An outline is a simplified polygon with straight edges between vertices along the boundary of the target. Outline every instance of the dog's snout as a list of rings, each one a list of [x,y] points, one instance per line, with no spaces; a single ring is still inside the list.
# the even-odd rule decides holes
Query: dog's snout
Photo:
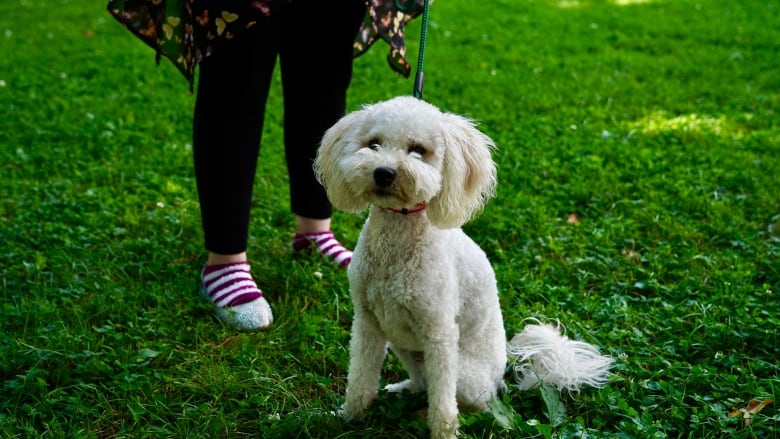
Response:
[[[377,185],[382,187],[386,187],[390,185],[394,180],[396,176],[396,171],[392,168],[383,166],[375,169],[373,174],[374,180]]]

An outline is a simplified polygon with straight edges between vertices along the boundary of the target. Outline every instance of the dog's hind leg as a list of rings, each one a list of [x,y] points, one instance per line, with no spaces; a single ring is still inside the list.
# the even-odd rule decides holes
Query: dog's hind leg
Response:
[[[340,410],[340,415],[347,420],[361,419],[364,411],[371,403],[377,394],[382,364],[387,353],[387,341],[382,334],[374,317],[357,310],[352,325],[350,345],[350,361],[348,373],[345,401]]]
[[[459,407],[465,411],[476,411],[480,412],[488,410],[488,401],[500,392],[506,390],[506,385],[503,380],[503,375],[505,363],[503,354],[499,362],[486,358],[466,357],[462,354],[459,360],[460,366],[458,381],[457,396]]]
[[[464,410],[483,411],[488,410],[488,403],[497,393],[506,389],[503,377],[505,372],[507,357],[503,326],[501,320],[497,320],[490,325],[494,329],[481,332],[482,337],[476,338],[461,337],[460,343],[457,398],[459,404]]]
[[[390,342],[390,348],[399,359],[409,375],[409,379],[393,384],[388,384],[385,388],[388,392],[399,393],[405,390],[414,393],[424,390],[426,386],[423,373],[424,363],[423,353],[398,348]]]

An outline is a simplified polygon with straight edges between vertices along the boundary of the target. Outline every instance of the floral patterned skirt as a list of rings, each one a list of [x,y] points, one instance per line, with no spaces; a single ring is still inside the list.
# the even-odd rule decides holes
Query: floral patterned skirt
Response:
[[[243,30],[256,25],[263,25],[263,20],[293,0],[108,0],[108,12],[130,31],[156,51],[158,64],[161,57],[169,58],[189,82],[192,89],[196,65]],[[366,52],[378,38],[389,44],[388,62],[391,68],[401,75],[408,76],[411,70],[405,55],[404,25],[422,12],[423,0],[416,0],[411,10],[406,12],[399,9],[395,0],[366,0],[367,12],[354,44],[356,57]]]

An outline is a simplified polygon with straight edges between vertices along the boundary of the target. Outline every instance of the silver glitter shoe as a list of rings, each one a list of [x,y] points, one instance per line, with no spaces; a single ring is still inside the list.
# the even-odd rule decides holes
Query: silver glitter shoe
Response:
[[[205,288],[201,285],[200,292],[214,307],[216,316],[224,323],[232,327],[241,331],[250,331],[261,330],[269,328],[273,322],[273,315],[270,306],[265,297],[261,296],[250,302],[230,307],[221,307],[214,304],[211,300]]]
[[[219,307],[215,306],[215,311],[218,318],[225,323],[242,331],[250,331],[267,329],[273,323],[273,316],[270,306],[264,297],[259,297],[253,301],[232,307]]]

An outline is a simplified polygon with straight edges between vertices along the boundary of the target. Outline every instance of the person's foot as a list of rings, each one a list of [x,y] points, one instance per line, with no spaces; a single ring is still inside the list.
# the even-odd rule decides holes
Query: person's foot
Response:
[[[202,293],[214,306],[218,318],[231,326],[243,331],[259,330],[268,328],[273,321],[272,311],[262,292],[257,286],[250,273],[250,265],[246,262],[211,265],[204,266],[202,273]]]
[[[291,244],[294,251],[300,251],[308,248],[312,245],[316,247],[318,252],[324,256],[333,260],[341,267],[345,267],[351,262],[352,256],[352,251],[344,247],[334,236],[332,231],[327,231],[303,234],[301,233],[296,233]]]

